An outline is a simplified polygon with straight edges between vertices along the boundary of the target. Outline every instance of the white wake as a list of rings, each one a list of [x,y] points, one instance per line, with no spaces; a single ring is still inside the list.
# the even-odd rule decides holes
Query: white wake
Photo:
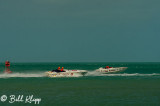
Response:
[[[135,73],[118,73],[110,74],[112,73],[104,74],[103,74],[99,72],[94,71],[90,71],[85,75],[88,76],[160,76],[160,73],[153,73],[149,74]]]
[[[0,74],[0,78],[6,78],[19,77],[24,77],[22,78],[29,77],[45,77],[45,74],[41,72],[40,74],[40,72],[36,73],[20,73],[16,72],[18,73],[9,73],[11,74],[2,73]]]

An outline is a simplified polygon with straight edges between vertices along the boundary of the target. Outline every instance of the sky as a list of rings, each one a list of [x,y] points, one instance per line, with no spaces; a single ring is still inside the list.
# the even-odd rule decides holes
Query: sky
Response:
[[[160,5],[159,7],[160,1],[158,0],[0,0],[0,63],[8,60],[12,62],[160,62]]]

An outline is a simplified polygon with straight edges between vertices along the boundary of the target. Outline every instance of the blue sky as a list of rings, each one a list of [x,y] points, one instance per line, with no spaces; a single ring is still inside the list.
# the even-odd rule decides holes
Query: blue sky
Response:
[[[8,59],[13,62],[160,62],[160,16],[159,12],[160,12],[159,0],[99,0],[0,0],[0,63]]]

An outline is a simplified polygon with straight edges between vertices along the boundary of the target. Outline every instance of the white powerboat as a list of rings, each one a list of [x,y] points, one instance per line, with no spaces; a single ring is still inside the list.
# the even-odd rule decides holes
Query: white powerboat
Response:
[[[45,73],[47,75],[45,76],[52,77],[76,77],[83,76],[88,73],[86,72],[88,71],[82,70],[68,70],[64,69],[63,71],[59,70],[55,70],[49,71]]]
[[[115,73],[123,71],[127,69],[129,67],[108,67],[102,68],[102,67],[98,69],[95,71],[102,73],[102,74]]]

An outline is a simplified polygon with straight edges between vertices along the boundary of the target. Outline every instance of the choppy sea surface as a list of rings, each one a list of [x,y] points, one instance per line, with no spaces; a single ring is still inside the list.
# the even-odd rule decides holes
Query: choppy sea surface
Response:
[[[88,106],[122,106],[126,105],[143,106],[141,105],[150,106],[160,106],[160,63],[155,62],[151,63],[121,63],[98,63],[93,63],[11,63],[11,68],[12,74],[4,74],[3,71],[5,70],[4,63],[0,63],[0,105],[13,105],[17,106],[26,105],[30,106],[31,105],[38,105],[33,102],[31,103],[25,103],[25,97],[32,95],[36,98],[41,98],[39,105],[46,106],[56,105],[60,106],[63,105],[70,106],[74,105],[79,106],[83,105]],[[65,69],[82,70],[87,70],[88,74],[83,77],[73,77],[49,78],[45,76],[44,72],[52,70],[58,67],[64,67]],[[98,74],[94,71],[97,69],[104,66],[121,67],[128,67],[128,69],[123,72],[112,74],[105,74],[107,75]],[[16,98],[17,97],[23,95],[23,101],[16,101],[12,103],[9,102],[11,98],[9,97],[14,94]],[[7,99],[3,102],[3,95],[7,95]]]

